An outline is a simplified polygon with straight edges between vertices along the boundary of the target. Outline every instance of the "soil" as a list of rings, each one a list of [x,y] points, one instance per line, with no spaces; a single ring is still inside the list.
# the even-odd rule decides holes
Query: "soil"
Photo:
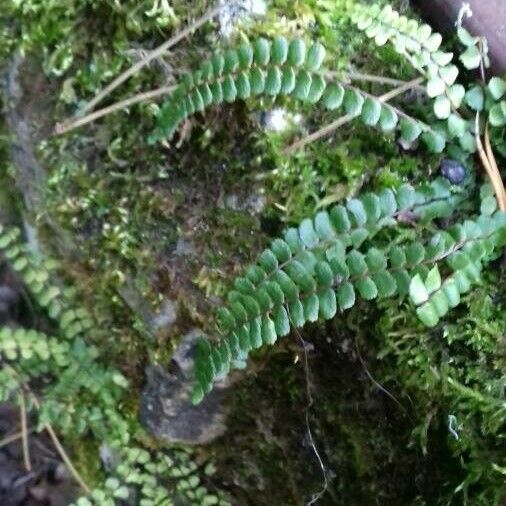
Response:
[[[74,499],[76,491],[70,477],[54,450],[48,437],[43,434],[36,434],[30,431],[29,438],[29,450],[31,470],[24,468],[21,438],[6,444],[10,437],[19,434],[20,426],[18,411],[11,405],[5,403],[0,405],[0,505],[5,506],[66,506]]]

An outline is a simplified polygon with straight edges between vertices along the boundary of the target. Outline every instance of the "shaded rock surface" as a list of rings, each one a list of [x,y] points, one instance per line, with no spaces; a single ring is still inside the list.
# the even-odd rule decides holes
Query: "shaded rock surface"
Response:
[[[495,73],[506,73],[506,2],[502,0],[467,0],[473,13],[472,17],[464,19],[463,25],[475,36],[486,36],[489,46],[490,54]],[[414,0],[422,14],[436,29],[448,32],[455,30],[455,21],[464,2],[460,0]]]
[[[198,330],[193,330],[184,336],[172,359],[170,370],[166,370],[158,364],[149,365],[146,369],[146,385],[141,395],[140,410],[140,418],[141,422],[153,436],[172,443],[203,444],[210,442],[223,434],[226,429],[225,421],[226,413],[223,402],[224,392],[227,386],[226,382],[218,383],[212,393],[208,395],[200,405],[194,407],[191,402],[193,357],[196,343],[203,333]]]

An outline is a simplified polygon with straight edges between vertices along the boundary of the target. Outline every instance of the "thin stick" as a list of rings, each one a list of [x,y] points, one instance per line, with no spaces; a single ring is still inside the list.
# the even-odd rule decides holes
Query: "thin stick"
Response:
[[[44,424],[44,428],[49,434],[57,451],[78,484],[79,484],[88,496],[91,492],[90,489],[76,470],[58,439],[55,432],[50,424]],[[35,394],[33,393],[28,385],[20,385],[20,390],[25,389],[29,394],[37,410],[40,410],[41,406]],[[10,371],[15,376],[19,378],[17,371],[9,365],[4,364],[4,368]]]
[[[30,472],[32,469],[29,450],[29,446],[27,424],[27,419],[25,399],[23,391],[20,389],[19,393],[20,413],[21,430],[22,438],[22,445],[24,465],[27,472]]]
[[[496,195],[498,200],[499,207],[501,211],[506,211],[506,193],[504,185],[501,176],[492,148],[490,141],[488,124],[486,124],[484,139],[485,143],[485,150],[493,172],[494,176],[494,187],[496,191]]]
[[[55,127],[55,134],[58,135],[68,132],[94,121],[104,116],[143,101],[163,96],[163,95],[171,93],[177,87],[173,85],[171,86],[165,86],[147,92],[141,93],[129,98],[106,107],[74,121],[68,120],[62,123],[58,123]]]
[[[386,77],[370,74],[355,72],[349,72],[344,75],[352,81],[363,81],[395,86],[400,86],[407,83],[407,81]],[[337,74],[337,73],[328,73],[331,74]]]
[[[189,26],[182,30],[159,46],[133,65],[128,69],[117,77],[91,100],[85,105],[81,111],[81,115],[86,113],[91,110],[109,94],[129,78],[140,70],[152,61],[160,56],[169,49],[213,18],[223,9],[229,5],[226,2],[212,9],[202,16]]]
[[[20,430],[20,432],[7,436],[0,441],[0,448],[2,448],[22,438],[23,434]]]
[[[290,154],[299,149],[321,138],[326,136],[336,130],[356,117],[355,115],[348,114],[339,118],[333,122],[312,133],[289,146],[284,150],[284,154]],[[418,86],[423,82],[423,78],[419,78],[405,83],[398,88],[392,90],[387,93],[376,98],[379,102],[387,102],[399,95],[400,95],[413,88]],[[372,96],[368,94],[364,93],[366,96]]]
[[[91,492],[90,489],[83,480],[78,472],[73,465],[71,461],[57,437],[51,425],[46,423],[43,428],[48,432],[57,451],[76,481],[81,487],[85,492],[88,496]]]
[[[418,78],[411,81],[407,82],[397,88],[386,93],[379,97],[379,102],[387,102],[396,97],[414,88],[419,87],[422,82],[423,84],[423,78]]]
[[[325,137],[342,126],[355,118],[355,115],[348,114],[339,118],[333,122],[307,136],[284,149],[284,154],[290,154],[299,149],[323,137]]]
[[[67,120],[61,123],[57,123],[54,130],[56,135],[60,135],[66,133],[98,119],[104,116],[143,101],[160,97],[166,94],[170,94],[175,90],[177,85],[161,87],[150,91],[138,94],[132,97],[108,106],[76,120]],[[350,73],[345,75],[351,81],[357,80],[374,82],[397,86],[408,85],[408,82],[391,78],[359,73]],[[337,76],[337,72],[328,72],[329,77],[333,77]],[[419,86],[412,86],[414,88]]]
[[[76,481],[81,487],[85,492],[88,495],[92,492],[75,468],[62,445],[61,444],[54,430],[50,424],[44,424],[44,428],[48,433],[57,451],[65,464]],[[41,407],[39,402],[35,395],[31,392],[32,399],[38,410]]]
[[[499,206],[502,211],[506,211],[506,199],[504,186],[491,148],[488,133],[488,125],[486,126],[485,133],[485,138],[486,150],[484,147],[480,136],[479,121],[479,114],[477,112],[475,122],[475,137],[480,158],[490,180],[494,189],[495,194],[497,198]]]

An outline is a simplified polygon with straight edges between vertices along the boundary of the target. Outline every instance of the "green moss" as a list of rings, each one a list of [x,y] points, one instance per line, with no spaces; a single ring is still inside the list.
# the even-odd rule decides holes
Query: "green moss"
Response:
[[[39,150],[50,177],[45,212],[72,237],[79,255],[62,263],[66,278],[75,284],[104,331],[97,343],[102,356],[125,372],[133,386],[120,407],[133,433],[139,432],[135,414],[146,362],[151,359],[168,363],[181,334],[195,323],[209,328],[211,308],[204,295],[222,296],[231,279],[282,227],[357,192],[365,184],[374,189],[429,177],[437,166],[438,158],[403,152],[394,141],[353,122],[336,132],[330,141],[320,141],[289,157],[282,152],[288,143],[336,119],[335,115],[303,109],[303,126],[279,135],[265,134],[256,114],[260,108],[275,105],[253,102],[212,111],[188,125],[192,136],[181,136],[181,146],[147,148],[145,142],[158,106],[148,103],[104,118],[91,127],[43,143]],[[502,280],[491,280],[469,300],[457,318],[438,333],[423,331],[408,309],[385,305],[385,316],[363,307],[327,326],[314,326],[301,336],[316,347],[309,355],[313,404],[309,413],[310,425],[328,473],[329,491],[320,504],[437,504],[449,501],[459,485],[458,501],[487,505],[501,500],[505,464],[501,452],[504,393],[501,389],[505,355],[499,337],[505,328],[504,293],[494,287]],[[214,455],[219,466],[219,486],[234,487],[238,504],[296,504],[321,488],[322,474],[307,438],[305,379],[297,336],[291,336],[277,351],[257,355],[252,374],[232,393],[232,411],[228,436],[201,453]],[[60,2],[8,2],[7,15],[15,21],[0,33],[0,58],[7,59],[15,45],[43,60],[42,68],[59,91],[53,98],[57,117],[66,118],[136,58],[126,55],[130,47],[151,48],[162,42],[177,27],[196,17],[212,2],[173,0],[174,16],[145,16],[153,2],[75,2],[64,5]],[[409,79],[412,71],[390,47],[378,48],[358,35],[350,40],[350,25],[342,10],[352,2],[341,0],[337,2],[276,0],[265,21],[243,25],[237,38],[266,34],[302,34],[325,42],[333,71],[346,72],[351,65],[369,73]],[[122,290],[132,284],[147,309],[154,310],[167,295],[183,301],[180,321],[165,335],[151,336],[140,307],[130,303]],[[210,49],[221,44],[211,23],[170,54],[173,68],[193,68]],[[102,481],[96,441],[78,438],[67,441],[77,466],[91,485]],[[112,102],[166,82],[156,65],[132,79],[110,97]],[[257,191],[266,197],[267,207],[254,216],[249,210],[233,209],[225,201],[232,194],[243,198]],[[179,239],[191,242],[194,251],[180,258],[176,254]],[[449,415],[456,416],[457,442],[448,431]],[[371,376],[400,401],[400,406],[371,380]],[[384,88],[375,84],[363,88],[380,95]],[[1,143],[0,159],[7,159],[6,141]],[[158,449],[157,443],[143,438],[143,446]],[[3,186],[11,188],[12,180],[2,177]],[[363,362],[357,358],[356,345],[362,350]],[[281,102],[290,111],[294,104]]]
[[[371,131],[367,127],[354,123],[352,130],[345,127],[334,134],[330,141],[324,141],[324,149],[321,143],[315,143],[288,157],[282,151],[286,140],[274,135],[267,139],[266,150],[270,165],[276,168],[266,174],[266,187],[270,189],[269,199],[274,205],[269,211],[286,222],[299,222],[305,217],[313,214],[316,209],[341,201],[347,197],[358,193],[362,186],[367,183],[369,187],[377,189],[386,186],[397,186],[406,180],[425,179],[428,164],[437,165],[437,158],[424,158],[401,153],[394,140],[380,136],[371,136]],[[325,124],[331,121],[329,115],[317,118],[318,123]]]
[[[436,432],[451,455],[448,470],[451,485],[441,490],[440,499],[455,496],[455,500],[477,504],[499,504],[506,494],[506,489],[500,471],[504,464],[504,456],[499,442],[506,418],[500,407],[504,401],[503,372],[506,365],[504,343],[501,337],[506,327],[505,309],[504,272],[500,271],[475,293],[467,298],[459,316],[435,333],[421,330],[419,325],[405,314],[383,317],[380,323],[383,345],[380,355],[383,359],[381,373],[386,382],[402,378],[402,387],[416,408],[412,444],[417,445],[426,453],[430,454]]]
[[[89,438],[77,437],[75,438],[65,438],[65,444],[69,451],[72,463],[76,468],[84,481],[90,488],[94,488],[104,481],[105,477],[99,456],[99,446],[96,440]]]

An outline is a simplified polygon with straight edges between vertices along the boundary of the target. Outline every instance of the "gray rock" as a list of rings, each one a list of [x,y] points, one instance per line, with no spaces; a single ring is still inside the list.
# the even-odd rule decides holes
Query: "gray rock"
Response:
[[[121,460],[117,450],[107,444],[104,443],[99,446],[99,453],[100,459],[105,470],[110,472],[116,468],[120,464]]]
[[[225,206],[230,209],[235,210],[240,210],[241,208],[239,201],[239,197],[235,194],[232,194],[225,197]]]
[[[260,214],[264,209],[267,203],[266,197],[262,190],[258,188],[254,188],[249,191],[247,195],[243,195],[231,194],[224,197],[223,207],[236,211],[241,211],[256,215]]]
[[[224,391],[227,386],[225,382],[218,382],[212,392],[197,406],[193,406],[191,401],[193,357],[196,343],[202,335],[200,331],[194,330],[183,337],[180,345],[173,356],[171,371],[166,370],[158,364],[149,365],[146,369],[146,385],[141,396],[140,409],[140,421],[153,436],[172,443],[199,444],[208,443],[225,433],[226,410],[224,406]]]
[[[267,203],[267,199],[265,195],[261,193],[251,193],[246,200],[246,209],[254,215],[260,215],[265,208]]]
[[[177,256],[190,256],[195,254],[196,250],[194,244],[189,240],[183,238],[179,238],[177,242],[176,248],[174,254]]]

